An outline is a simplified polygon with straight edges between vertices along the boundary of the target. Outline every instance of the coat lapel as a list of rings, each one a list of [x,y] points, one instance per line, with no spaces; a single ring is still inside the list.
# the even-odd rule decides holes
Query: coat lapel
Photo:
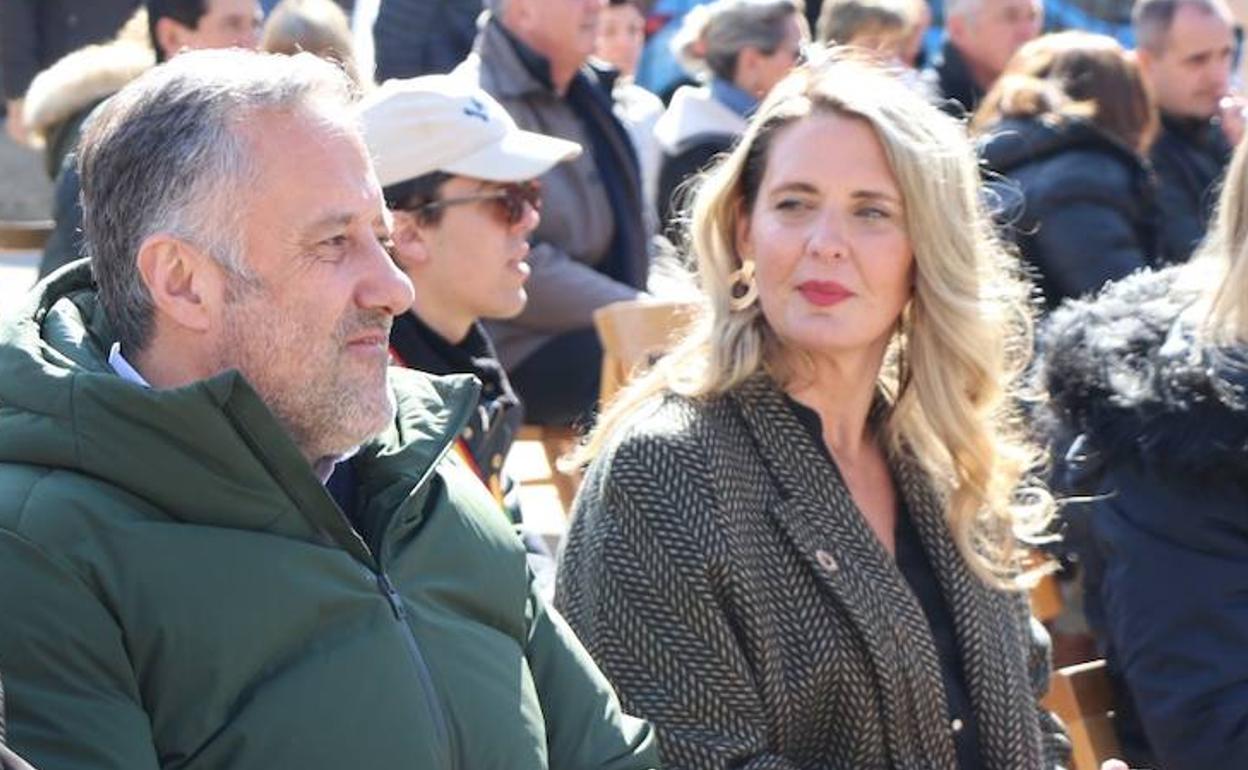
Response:
[[[1036,710],[1026,667],[1024,629],[1014,619],[1027,616],[1020,597],[990,588],[972,572],[956,546],[944,514],[945,504],[913,462],[902,462],[895,471],[900,493],[904,496],[934,570],[953,619],[963,665],[964,675],[979,725],[981,750],[986,768],[1040,767],[1043,754],[1036,731]]]
[[[875,536],[854,503],[834,464],[827,462],[770,378],[759,376],[733,391],[733,396],[766,467],[780,490],[781,500],[771,512],[818,580],[847,613],[870,655],[881,696],[882,717],[890,735],[921,736],[918,755],[903,754],[905,741],[890,738],[889,750],[895,767],[955,768],[956,763],[951,735],[925,715],[946,710],[938,656],[925,616],[891,556]]]

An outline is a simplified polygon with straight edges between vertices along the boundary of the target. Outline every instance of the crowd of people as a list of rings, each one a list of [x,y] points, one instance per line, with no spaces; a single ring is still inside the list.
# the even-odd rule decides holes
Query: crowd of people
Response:
[[[55,225],[35,288],[0,327],[0,769],[330,767],[1058,770],[1071,767],[1071,740],[1042,702],[1053,667],[1049,631],[1031,615],[1027,589],[1043,570],[1064,570],[1112,680],[1122,756],[1106,769],[1248,767],[1248,692],[1243,684],[1248,503],[1239,472],[1248,457],[1248,151],[1241,146],[1247,104],[1234,87],[1235,18],[1224,0],[1134,0],[1134,47],[1086,30],[1045,31],[1041,0],[865,0],[707,0],[670,12],[643,0],[381,0],[374,24],[375,57],[357,57],[358,13],[332,0],[173,0],[25,3],[0,3],[0,54],[10,135],[40,149],[56,186]],[[559,553],[529,528],[507,458],[524,424],[577,432],[566,463],[580,482]],[[669,349],[600,404],[603,351],[594,314],[613,303],[660,300],[677,291],[696,310]],[[650,40],[680,75],[657,94],[641,86]],[[924,46],[934,16],[944,23],[942,44]]]

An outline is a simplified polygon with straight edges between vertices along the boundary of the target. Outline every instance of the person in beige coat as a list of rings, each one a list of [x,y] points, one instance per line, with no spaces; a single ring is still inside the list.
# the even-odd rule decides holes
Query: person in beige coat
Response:
[[[586,63],[595,46],[601,0],[490,0],[490,14],[475,43],[473,53],[453,74],[470,78],[501,103],[521,128],[573,141],[587,149],[579,159],[557,166],[540,178],[544,203],[542,222],[531,238],[529,302],[517,319],[487,325],[512,382],[526,406],[528,421],[540,424],[568,424],[585,415],[597,399],[601,349],[592,326],[592,311],[612,302],[637,298],[646,286],[649,269],[640,172],[629,134],[613,113],[612,91],[614,72]]]

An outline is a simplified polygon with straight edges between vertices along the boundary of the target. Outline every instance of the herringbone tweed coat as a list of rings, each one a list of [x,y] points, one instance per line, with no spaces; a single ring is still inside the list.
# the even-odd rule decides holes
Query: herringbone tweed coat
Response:
[[[556,604],[616,688],[629,712],[654,722],[666,768],[712,769],[957,770],[936,645],[921,607],[900,572],[856,508],[835,467],[828,462],[770,379],[759,375],[724,397],[699,402],[668,395],[627,427],[589,467],[559,569]],[[1042,628],[1031,622],[1024,597],[989,588],[974,576],[958,553],[944,520],[942,503],[914,467],[898,462],[893,468],[898,488],[913,517],[954,618],[968,687],[978,721],[984,766],[993,770],[1044,770],[1061,766],[1068,746],[1057,722],[1037,706],[1038,693],[1047,685],[1048,649]]]

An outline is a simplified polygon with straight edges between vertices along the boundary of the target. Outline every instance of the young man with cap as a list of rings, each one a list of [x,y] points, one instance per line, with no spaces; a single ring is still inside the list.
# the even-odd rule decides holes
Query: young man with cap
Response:
[[[458,448],[517,524],[520,516],[511,484],[506,483],[500,469],[522,421],[522,409],[480,319],[510,319],[526,306],[528,238],[540,222],[541,196],[537,178],[559,163],[581,155],[581,147],[573,142],[519,129],[500,104],[468,80],[443,74],[387,82],[361,104],[362,123],[388,207],[393,213],[394,259],[414,284],[414,306],[395,320],[390,337],[392,355],[404,366],[435,374],[473,373],[482,383],[477,411],[460,433]]]

